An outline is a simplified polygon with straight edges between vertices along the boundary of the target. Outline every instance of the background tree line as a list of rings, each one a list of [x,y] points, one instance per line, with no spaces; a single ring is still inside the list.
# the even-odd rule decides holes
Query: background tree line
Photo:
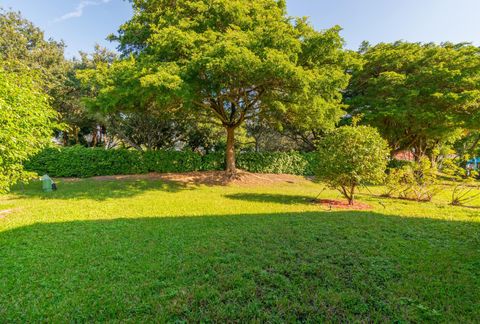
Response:
[[[339,125],[360,124],[374,126],[388,142],[392,153],[410,150],[418,160],[426,155],[432,162],[454,153],[462,161],[479,154],[480,130],[480,49],[468,43],[456,44],[432,44],[400,42],[372,46],[365,42],[357,52],[345,50],[338,26],[319,32],[304,18],[289,17],[285,1],[263,0],[248,2],[238,0],[206,1],[195,0],[159,1],[132,0],[135,15],[108,38],[119,43],[118,53],[96,46],[92,53],[79,53],[79,58],[65,59],[63,42],[45,39],[42,31],[18,13],[2,11],[0,15],[0,47],[1,73],[7,78],[12,75],[30,78],[29,87],[20,82],[16,86],[26,91],[34,84],[38,97],[47,98],[43,121],[30,124],[31,133],[53,130],[57,141],[64,146],[79,145],[110,148],[124,147],[139,150],[153,150],[164,149],[197,151],[203,154],[226,151],[227,171],[235,174],[235,151],[315,151],[320,140]],[[13,138],[16,130],[8,134],[4,126],[1,138]],[[31,108],[33,115],[39,114],[41,109],[39,105]]]

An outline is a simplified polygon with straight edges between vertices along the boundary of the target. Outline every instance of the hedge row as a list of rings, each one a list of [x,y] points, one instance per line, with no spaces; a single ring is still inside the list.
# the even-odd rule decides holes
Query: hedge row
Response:
[[[76,146],[64,148],[50,148],[46,149],[32,158],[24,165],[27,170],[56,177],[87,177],[108,175],[137,174],[152,172],[164,173],[173,172],[212,171],[225,169],[225,162],[224,155],[219,153],[209,154],[203,156],[192,151],[149,151],[143,152],[122,149],[108,150],[100,148],[87,148]],[[292,152],[288,153],[274,152],[270,153],[237,153],[237,167],[244,170],[257,173],[267,173],[305,175],[313,175],[313,167],[316,154]]]

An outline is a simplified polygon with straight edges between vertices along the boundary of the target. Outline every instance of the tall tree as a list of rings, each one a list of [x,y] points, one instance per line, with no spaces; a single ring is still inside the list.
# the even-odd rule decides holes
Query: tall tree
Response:
[[[41,72],[42,77],[41,82],[44,89],[48,91],[62,84],[65,74],[65,70],[68,64],[64,58],[64,49],[65,45],[61,42],[57,42],[51,39],[46,40],[43,32],[31,22],[21,16],[20,12],[6,11],[0,8],[0,58],[4,61],[12,62],[7,69],[14,70],[27,67],[33,70]]]
[[[226,130],[227,138],[226,158],[227,172],[235,176],[235,132],[245,121],[268,111],[292,112],[299,111],[306,114],[317,115],[325,110],[335,111],[328,116],[338,116],[342,107],[340,90],[346,87],[349,78],[345,72],[346,57],[338,27],[321,32],[316,31],[305,19],[294,19],[287,16],[285,1],[265,0],[250,1],[236,0],[132,0],[135,13],[131,20],[120,27],[119,34],[111,38],[118,40],[125,59],[107,68],[109,72],[121,78],[122,82],[114,84],[115,78],[100,76],[97,85],[100,90],[98,101],[112,105],[129,101],[121,98],[141,96],[141,100],[153,100],[160,107],[180,107],[194,112],[198,116],[202,115],[219,124]]]
[[[62,130],[64,134],[74,134],[78,135],[78,131],[85,123],[90,121],[85,112],[84,106],[80,101],[81,96],[78,79],[76,81],[74,71],[77,65],[73,62],[64,59],[64,43],[45,38],[44,32],[17,12],[0,10],[0,58],[4,62],[3,66],[7,70],[20,73],[27,69],[40,73],[42,77],[38,81],[44,92],[50,96],[50,104],[59,113],[59,117],[62,121]]]
[[[452,144],[462,133],[462,129],[478,129],[480,125],[480,48],[467,44],[458,44],[446,43],[439,45],[401,42],[390,44],[379,44],[372,47],[367,44],[362,45],[361,52],[365,63],[362,68],[355,71],[349,87],[348,96],[352,115],[362,115],[363,122],[377,127],[395,150],[413,149],[418,159],[425,154],[433,155],[436,148],[440,145],[447,143]]]
[[[80,81],[77,77],[77,71],[95,68],[100,62],[110,64],[117,58],[117,54],[96,44],[92,53],[80,52],[80,59],[74,59],[67,62],[62,83],[51,91],[51,95],[53,99],[52,105],[60,114],[62,121],[69,126],[62,131],[64,145],[73,144],[82,144],[82,138],[89,135],[92,137],[91,145],[95,146],[98,142],[97,135],[97,129],[103,126],[101,118],[96,114],[89,111],[83,102],[85,97],[91,97],[95,94],[83,87]]]

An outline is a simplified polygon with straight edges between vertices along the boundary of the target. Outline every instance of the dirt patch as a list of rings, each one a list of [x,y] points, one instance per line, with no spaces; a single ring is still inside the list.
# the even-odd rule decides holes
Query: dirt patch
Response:
[[[0,219],[2,219],[9,215],[10,214],[14,212],[14,209],[9,209],[5,210],[0,210]]]
[[[348,201],[336,200],[323,199],[321,200],[317,200],[315,203],[319,204],[330,209],[334,209],[355,210],[371,210],[372,206],[369,205],[364,203],[358,202],[354,202],[354,204],[349,206]]]
[[[278,184],[295,184],[310,181],[307,178],[298,176],[281,174],[256,174],[243,171],[238,171],[237,177],[234,179],[229,178],[224,171],[209,171],[207,172],[171,173],[153,173],[138,175],[128,175],[106,176],[93,177],[91,179],[99,181],[132,180],[158,180],[182,183],[183,184],[205,185],[214,186],[218,185],[221,186],[229,185],[246,186],[256,186]],[[64,178],[63,181],[70,182],[78,181],[78,178]]]
[[[291,175],[265,174],[256,174],[243,171],[238,172],[236,178],[232,179],[227,176],[224,172],[196,172],[181,174],[164,174],[159,176],[164,180],[185,183],[189,183],[211,185],[236,185],[253,186],[277,184],[288,183],[292,184],[305,182],[305,178]]]

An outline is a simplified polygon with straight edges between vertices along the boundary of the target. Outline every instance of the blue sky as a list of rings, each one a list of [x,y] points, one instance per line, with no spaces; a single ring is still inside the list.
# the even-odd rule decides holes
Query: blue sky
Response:
[[[447,41],[459,42],[468,41],[480,46],[480,0],[288,0],[289,14],[296,16],[309,16],[313,24],[319,29],[324,29],[338,24],[343,27],[342,35],[346,40],[348,48],[357,49],[362,40],[367,40],[372,43],[389,42],[401,39],[409,41],[432,41],[436,42]],[[132,13],[129,2],[121,0],[0,0],[0,6],[6,9],[10,8],[21,11],[23,15],[45,31],[46,36],[58,40],[63,39],[68,47],[65,55],[72,57],[80,50],[91,51],[96,42],[113,49],[115,45],[105,41],[107,35],[116,31],[118,27],[130,17]]]

